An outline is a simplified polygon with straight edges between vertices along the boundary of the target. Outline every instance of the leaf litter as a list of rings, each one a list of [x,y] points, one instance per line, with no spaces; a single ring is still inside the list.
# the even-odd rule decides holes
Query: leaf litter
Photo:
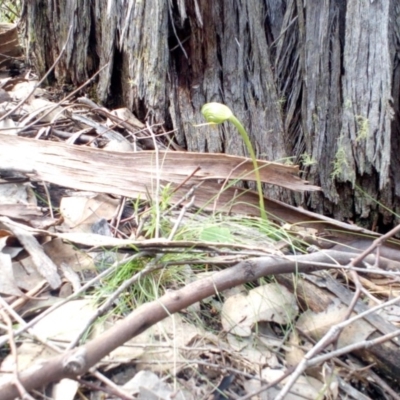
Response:
[[[96,363],[82,366],[82,373],[61,372],[61,380],[43,381],[28,390],[47,386],[46,395],[53,399],[93,398],[103,392],[104,398],[151,399],[235,398],[252,399],[379,398],[381,392],[394,394],[399,368],[397,304],[399,264],[395,257],[373,255],[354,264],[350,263],[364,248],[333,249],[335,244],[347,244],[358,232],[368,238],[370,246],[380,236],[366,229],[344,224],[268,198],[265,202],[269,221],[259,221],[257,194],[241,185],[242,181],[255,181],[251,161],[243,157],[185,152],[174,141],[173,132],[167,132],[161,124],[151,126],[139,120],[127,109],[108,110],[83,97],[54,102],[46,89],[35,89],[37,82],[28,77],[3,80],[2,114],[15,110],[0,122],[0,238],[2,359],[0,393],[13,393],[12,375],[26,385],[26,375],[16,375],[16,368],[20,371],[54,361],[58,354],[64,354],[64,366],[96,358],[91,342],[111,349]],[[259,160],[261,181],[299,191],[320,190],[299,178],[297,167]],[[387,246],[398,256],[398,243],[394,238]],[[120,329],[130,318],[139,328]],[[335,285],[316,269],[326,269]],[[370,342],[386,335],[393,335],[381,343]],[[344,326],[362,312],[368,315]]]

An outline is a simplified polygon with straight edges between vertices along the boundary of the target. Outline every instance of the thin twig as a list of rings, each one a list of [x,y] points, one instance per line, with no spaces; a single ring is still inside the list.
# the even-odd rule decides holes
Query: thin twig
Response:
[[[118,397],[124,400],[134,400],[134,397],[131,396],[127,393],[120,387],[113,382],[98,371],[94,369],[89,371],[98,379],[111,389],[111,391],[115,393]]]
[[[176,192],[190,180],[200,169],[201,171],[201,167],[197,166],[180,184],[176,187],[175,187],[171,193],[172,194]]]
[[[328,332],[323,337],[313,348],[309,350],[298,365],[288,381],[277,396],[275,400],[283,400],[286,395],[302,373],[307,369],[310,364],[314,365],[312,358],[316,355],[331,342],[333,337],[336,337],[336,332],[341,330],[355,321],[390,305],[400,302],[400,296],[370,309],[357,315],[330,328]],[[365,341],[361,347],[367,347],[366,342],[370,347],[371,343],[376,344],[383,338],[385,338],[381,341],[386,341],[400,335],[400,330],[395,331],[390,333],[372,341]],[[331,358],[333,353],[328,353],[332,355],[325,359],[325,355],[321,356],[317,359],[319,363]],[[342,354],[342,348],[333,352],[335,357]],[[348,353],[350,349],[357,348],[351,346],[357,346],[358,343],[346,347]]]
[[[195,200],[195,196],[193,196],[188,204],[184,205],[181,210],[177,220],[168,238],[168,240],[172,240],[175,235],[176,232],[181,223],[185,213],[186,213],[187,209],[190,208],[193,204]]]
[[[112,218],[110,222],[110,226],[117,232],[119,231],[118,228],[121,221],[121,217],[125,207],[126,202],[126,198],[124,195],[120,200],[115,214]]]
[[[0,310],[5,309],[11,317],[23,327],[26,327],[27,325],[26,321],[16,313],[14,309],[0,296],[0,303],[1,307]],[[47,338],[41,338],[43,337],[37,335],[34,329],[31,328],[27,329],[27,330],[29,334],[32,337],[37,341],[41,343],[49,349],[50,349],[58,353],[62,350],[56,346],[48,341]],[[14,338],[15,334],[13,331],[13,336]]]
[[[106,313],[112,306],[121,293],[123,293],[128,287],[141,278],[156,269],[161,268],[159,265],[157,268],[149,265],[142,270],[141,270],[128,280],[124,281],[122,285],[107,298],[107,301],[92,314],[78,333],[73,340],[72,339],[65,351],[66,352],[73,348],[77,345],[84,334],[89,328],[96,320],[98,318]],[[127,259],[123,263],[125,264],[138,258],[148,255],[149,253],[144,252],[140,252]]]
[[[28,394],[24,387],[21,383],[19,376],[18,359],[17,349],[16,347],[15,340],[12,327],[12,322],[8,315],[4,310],[0,310],[0,314],[8,326],[9,344],[12,356],[14,360],[13,370],[14,376],[14,383],[17,388],[22,399],[33,400],[35,399]]]
[[[187,193],[180,199],[178,201],[174,201],[174,204],[165,212],[164,212],[163,216],[166,215],[179,206],[185,201],[187,201],[204,182],[205,181],[202,181],[200,182],[189,189]]]
[[[213,213],[215,213],[217,208],[218,201],[221,195],[230,181],[230,178],[232,174],[235,170],[239,168],[249,160],[245,159],[240,163],[236,166],[237,167],[231,169],[231,170],[224,180],[219,191],[218,192],[215,197],[213,207]],[[248,172],[251,173],[252,171]]]
[[[354,266],[360,262],[369,254],[376,248],[392,237],[397,233],[400,231],[400,224],[394,228],[384,235],[381,236],[373,241],[371,245],[359,255],[355,258],[352,260],[350,264]]]
[[[238,264],[228,270],[223,270],[215,273],[210,277],[189,284],[179,289],[167,293],[159,298],[136,309],[127,317],[109,329],[80,348],[78,352],[71,351],[68,355],[63,354],[41,364],[41,368],[32,369],[23,376],[21,380],[26,388],[30,390],[36,388],[39,384],[44,385],[65,377],[65,366],[75,361],[74,368],[74,374],[81,375],[98,362],[113,350],[157,322],[176,312],[188,307],[192,304],[221,291],[245,282],[253,281],[263,276],[285,273],[314,271],[323,267],[311,266],[302,264],[302,259],[310,261],[324,260],[327,256],[322,252],[300,256],[293,256],[288,259],[272,256],[255,258]],[[365,317],[368,313],[372,313],[381,308],[396,303],[399,299],[393,299],[338,325],[339,330],[345,324],[350,324],[356,319]],[[0,385],[5,400],[17,397],[15,388],[10,381]],[[330,254],[339,254],[338,259],[343,264],[349,263],[351,254],[336,252]],[[81,364],[76,365],[76,353],[84,354]],[[316,345],[313,350],[317,355],[320,345],[321,349],[325,347],[323,342]],[[307,362],[306,358],[300,368]],[[328,339],[334,335],[327,335]]]
[[[182,51],[186,59],[188,60],[189,58],[178,35],[176,29],[174,21],[174,17],[171,4],[172,4],[169,0],[168,4],[168,8],[170,19],[171,24],[173,29],[174,35],[178,43],[178,44]]]
[[[54,69],[61,59],[63,55],[66,50],[66,47],[71,36],[73,25],[71,22],[68,33],[67,38],[60,52],[60,53],[56,59],[53,64],[43,77],[24,98],[11,110],[2,116],[0,117],[0,121],[2,121],[17,111],[29,98],[35,91],[46,79],[49,75]]]
[[[20,128],[17,127],[13,129],[19,129],[22,131],[32,127],[33,126],[38,122],[47,116],[60,106],[62,105],[77,93],[81,91],[81,90],[92,82],[97,75],[101,73],[103,69],[107,67],[108,63],[102,67],[95,73],[89,79],[76,89],[73,91],[63,99],[53,106],[48,109],[47,112],[42,113],[39,118],[38,118],[28,125],[25,126]]]
[[[110,397],[114,396],[118,396],[119,399],[124,400],[131,400],[135,398],[125,394],[125,392],[121,393],[120,389],[118,392],[117,392],[112,389],[108,387],[103,387],[93,383],[93,382],[88,381],[81,378],[77,378],[77,381],[83,386],[85,386],[93,391],[96,391],[105,393],[109,395],[110,395]]]
[[[368,372],[370,377],[376,382],[378,386],[382,388],[382,390],[386,392],[395,400],[400,400],[400,395],[399,393],[394,391],[384,380],[373,371],[372,370]]]
[[[400,329],[399,329],[387,334],[374,339],[361,341],[327,353],[309,360],[307,364],[307,368],[310,367],[315,366],[331,359],[331,358],[338,357],[342,355],[350,353],[360,349],[365,349],[388,341],[400,335]]]
[[[239,398],[238,400],[247,400],[252,399],[254,395],[255,396],[267,390],[272,387],[276,386],[278,384],[292,373],[293,373],[294,369],[293,367],[287,369],[280,377],[271,382],[248,394],[244,396]]]
[[[116,268],[130,259],[126,259],[115,263],[110,267],[85,284],[79,291],[72,294],[60,302],[55,304],[51,307],[27,323],[25,325],[14,331],[14,335],[17,336],[26,331],[46,316],[71,300],[77,297],[91,287],[98,281],[104,277],[108,275]],[[0,337],[0,347],[4,345],[7,341],[7,339],[3,337]]]

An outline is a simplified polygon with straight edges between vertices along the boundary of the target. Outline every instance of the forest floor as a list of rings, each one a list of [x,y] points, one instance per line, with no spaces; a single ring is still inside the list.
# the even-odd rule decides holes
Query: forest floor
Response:
[[[59,88],[41,88],[29,73],[14,77],[0,76],[0,337],[1,345],[0,398],[72,399],[399,399],[400,353],[399,306],[400,246],[393,238],[399,227],[385,236],[266,198],[267,219],[260,218],[258,193],[244,189],[240,182],[255,180],[250,159],[220,154],[187,153],[174,142],[173,132],[166,132],[162,124],[154,125],[139,120],[127,109],[109,110],[82,96],[82,88],[67,94]],[[298,178],[298,167],[259,160],[261,181],[301,191],[319,189]]]

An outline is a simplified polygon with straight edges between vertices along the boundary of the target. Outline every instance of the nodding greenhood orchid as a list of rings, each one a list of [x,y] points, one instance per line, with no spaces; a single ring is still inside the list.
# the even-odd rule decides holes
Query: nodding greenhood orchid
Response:
[[[211,124],[220,124],[226,121],[230,121],[238,130],[243,139],[252,160],[253,164],[259,198],[260,213],[263,220],[267,219],[264,203],[264,199],[260,175],[257,160],[252,146],[250,141],[249,136],[243,126],[226,105],[215,102],[204,104],[201,110],[202,113],[207,122]]]

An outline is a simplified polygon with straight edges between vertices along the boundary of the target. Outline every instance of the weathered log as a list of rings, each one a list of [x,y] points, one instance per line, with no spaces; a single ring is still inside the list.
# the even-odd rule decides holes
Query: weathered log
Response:
[[[100,75],[97,87],[99,101],[118,106],[124,104],[142,119],[146,116],[153,122],[165,122],[167,128],[176,129],[175,138],[180,145],[197,152],[224,152],[229,154],[244,155],[246,149],[232,126],[193,128],[194,124],[203,123],[199,108],[208,101],[219,101],[227,104],[247,128],[259,158],[277,161],[288,156],[303,163],[304,178],[323,188],[323,193],[294,198],[286,190],[275,187],[266,188],[266,194],[281,200],[306,204],[315,211],[333,216],[341,220],[354,220],[367,226],[384,230],[397,219],[387,209],[399,210],[400,149],[400,71],[400,7],[396,0],[347,2],[343,0],[305,3],[297,0],[235,2],[231,0],[209,1],[204,0],[169,2],[158,0],[151,1],[109,2],[105,0],[95,2],[58,0],[56,5],[42,1],[26,2],[27,34],[34,63],[42,75],[52,63],[64,46],[71,23],[74,35],[66,47],[66,55],[57,67],[54,76],[59,82],[81,83],[97,69],[109,63]],[[354,189],[357,184],[367,196]]]
[[[10,65],[14,62],[14,60],[22,55],[22,50],[19,43],[18,32],[16,24],[4,23],[0,23],[0,68],[8,67]]]

